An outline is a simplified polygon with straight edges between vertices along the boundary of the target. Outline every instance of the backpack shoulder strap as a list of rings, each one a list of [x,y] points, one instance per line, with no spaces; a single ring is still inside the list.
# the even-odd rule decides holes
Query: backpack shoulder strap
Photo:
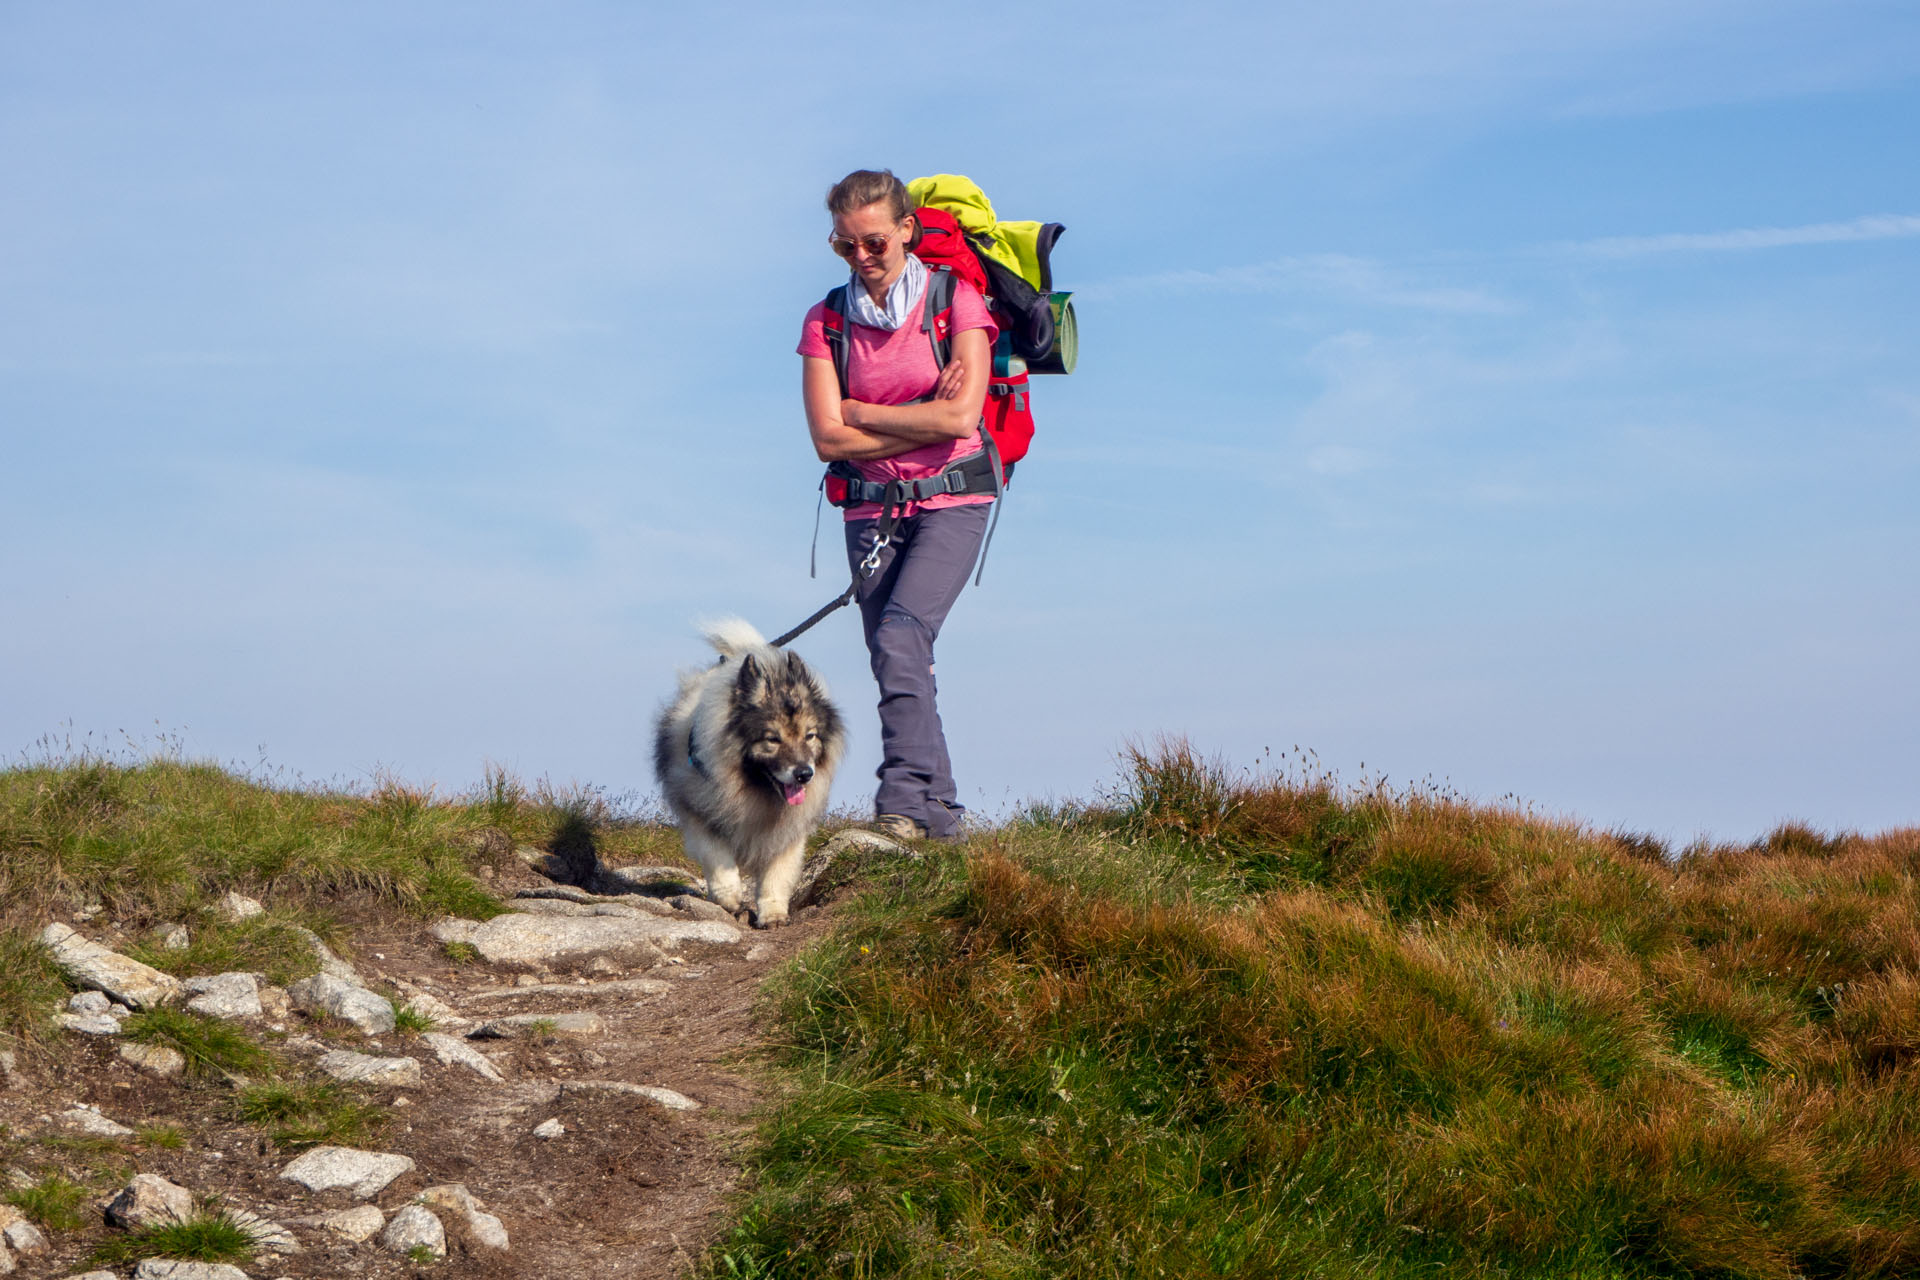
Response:
[[[937,266],[930,271],[924,299],[922,329],[928,334],[938,369],[944,370],[951,358],[951,311],[956,290],[956,278],[949,266]]]
[[[823,337],[829,347],[839,384],[842,400],[849,397],[848,365],[849,349],[846,314],[847,308],[847,285],[841,285],[830,291],[824,300]]]

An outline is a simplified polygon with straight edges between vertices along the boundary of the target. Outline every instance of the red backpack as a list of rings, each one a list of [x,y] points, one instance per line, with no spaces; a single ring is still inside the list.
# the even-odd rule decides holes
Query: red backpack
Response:
[[[955,279],[965,280],[985,297],[991,293],[987,273],[952,215],[931,207],[914,210],[918,230],[911,251],[930,267],[921,328],[930,339],[937,367],[944,370],[951,357],[951,310]],[[1009,345],[1004,337],[996,346],[981,423],[999,458],[1002,485],[1012,476],[1013,465],[1026,455],[1034,430],[1028,395],[1028,376],[1024,369],[1013,373],[999,348]],[[824,300],[823,334],[832,355],[843,399],[849,396],[846,284],[831,290]],[[996,322],[1005,334],[1011,328],[997,305],[993,309]],[[829,499],[842,506],[857,503],[834,498],[834,477],[829,474]]]

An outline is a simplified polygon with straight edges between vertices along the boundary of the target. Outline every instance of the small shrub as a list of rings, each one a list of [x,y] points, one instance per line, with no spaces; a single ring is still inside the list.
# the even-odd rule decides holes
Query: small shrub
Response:
[[[124,1265],[148,1258],[163,1258],[215,1263],[245,1263],[250,1261],[258,1246],[251,1232],[224,1213],[217,1212],[182,1223],[178,1222],[141,1228],[103,1241],[90,1256],[91,1261],[111,1265]]]
[[[140,1128],[137,1133],[142,1146],[165,1150],[180,1150],[186,1145],[186,1134],[180,1127],[172,1125],[154,1125]]]
[[[448,961],[457,965],[477,964],[481,958],[478,948],[473,943],[462,941],[448,941],[442,944],[442,953]]]
[[[189,1074],[271,1075],[278,1064],[274,1056],[241,1028],[229,1022],[167,1007],[159,1007],[134,1014],[123,1023],[123,1034],[133,1042],[168,1045],[186,1057]]]
[[[430,1015],[404,1004],[393,1003],[396,1032],[405,1035],[417,1035],[432,1031],[438,1024]]]
[[[72,1231],[81,1229],[87,1221],[80,1211],[89,1194],[86,1188],[57,1173],[51,1173],[28,1185],[9,1192],[4,1199],[48,1230]]]
[[[36,938],[23,931],[0,930],[0,1035],[9,1035],[28,1043],[39,1042],[54,1029],[48,1012],[68,994],[49,952]]]
[[[368,1101],[337,1081],[270,1082],[246,1088],[238,1093],[234,1109],[241,1120],[265,1128],[275,1144],[295,1149],[326,1144],[352,1146],[364,1144],[382,1131],[390,1119],[384,1109]]]

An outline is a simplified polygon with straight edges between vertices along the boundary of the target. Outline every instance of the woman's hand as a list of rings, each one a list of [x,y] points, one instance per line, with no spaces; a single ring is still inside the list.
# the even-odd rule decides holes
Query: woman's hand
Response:
[[[934,400],[951,400],[959,398],[962,394],[966,367],[962,361],[956,358],[950,361],[941,372],[934,393]]]

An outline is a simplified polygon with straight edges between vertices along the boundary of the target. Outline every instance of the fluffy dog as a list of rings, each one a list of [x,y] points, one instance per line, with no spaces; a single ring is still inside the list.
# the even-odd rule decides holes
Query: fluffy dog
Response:
[[[679,692],[659,716],[655,741],[655,771],[659,786],[678,823],[686,852],[706,870],[709,897],[737,915],[744,908],[742,873],[752,882],[753,922],[761,928],[785,924],[807,837],[826,808],[833,773],[847,745],[844,724],[823,683],[796,654],[774,649],[745,621],[729,620],[708,626],[704,635],[721,656],[714,666],[681,674]]]

